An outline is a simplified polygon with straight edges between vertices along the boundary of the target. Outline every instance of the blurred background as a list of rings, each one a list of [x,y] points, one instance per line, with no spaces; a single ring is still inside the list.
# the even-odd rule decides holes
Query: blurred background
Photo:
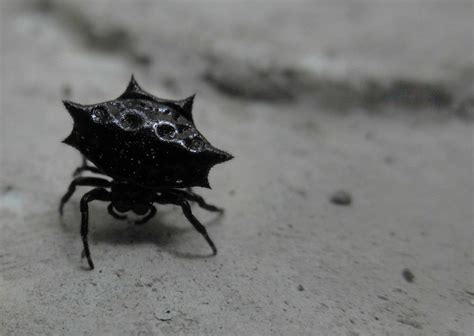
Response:
[[[360,335],[471,335],[474,300],[473,265],[473,191],[474,51],[473,2],[456,0],[258,1],[0,0],[1,60],[0,161],[0,334],[5,335]],[[227,213],[220,219],[195,207],[195,214],[207,227],[220,252],[216,257],[208,257],[208,246],[175,207],[160,207],[158,217],[142,228],[108,217],[103,203],[92,203],[90,243],[97,270],[89,272],[80,261],[79,206],[80,189],[68,205],[63,220],[58,218],[57,205],[81,159],[78,152],[61,143],[73,125],[60,100],[67,99],[87,105],[113,99],[123,92],[133,72],[142,87],[161,98],[180,99],[196,93],[194,113],[197,126],[214,145],[233,154],[235,159],[210,171],[211,190],[195,190],[211,202],[224,207]]]

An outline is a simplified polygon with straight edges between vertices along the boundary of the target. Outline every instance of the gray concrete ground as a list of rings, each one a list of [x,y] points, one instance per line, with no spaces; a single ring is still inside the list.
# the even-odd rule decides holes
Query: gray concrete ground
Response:
[[[473,267],[473,48],[472,2],[468,1],[314,1],[205,1],[198,3],[185,1],[1,1],[0,238],[0,335],[472,335],[474,298]],[[114,98],[124,90],[132,71],[145,88],[161,97],[182,98],[196,91],[195,122],[211,142],[235,155],[234,161],[215,167],[210,176],[212,189],[201,192],[211,202],[226,207],[226,214],[220,218],[195,208],[196,215],[205,223],[220,252],[216,257],[209,257],[209,248],[198,233],[194,231],[176,207],[160,207],[158,217],[143,228],[109,218],[102,203],[92,204],[90,237],[96,270],[89,272],[80,258],[78,193],[68,205],[62,221],[57,215],[57,204],[80,160],[77,152],[59,142],[69,133],[72,123],[60,102],[64,97],[86,104]],[[331,203],[332,194],[340,189],[351,194],[352,203],[344,206]]]

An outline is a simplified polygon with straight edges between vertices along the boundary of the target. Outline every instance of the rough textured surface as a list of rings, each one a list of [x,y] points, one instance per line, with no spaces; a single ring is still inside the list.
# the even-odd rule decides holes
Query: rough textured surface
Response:
[[[472,1],[405,1],[345,3],[319,2],[210,2],[200,5],[189,2],[109,1],[2,1],[1,5],[0,234],[0,335],[190,335],[471,335],[474,299],[472,240],[473,207],[472,68]],[[110,218],[101,203],[91,205],[91,241],[97,269],[90,273],[80,259],[78,195],[67,207],[63,221],[58,220],[57,203],[80,160],[75,151],[61,144],[72,124],[60,101],[63,97],[91,104],[120,95],[132,72],[143,85],[163,97],[177,98],[197,92],[194,114],[197,126],[214,142],[233,153],[236,159],[211,172],[212,191],[201,191],[209,200],[228,209],[222,219],[195,208],[195,213],[207,226],[220,251],[216,257],[208,257],[208,247],[175,207],[161,207],[158,218],[142,228]],[[336,190],[347,190],[354,200],[350,207],[338,207],[329,200]]]

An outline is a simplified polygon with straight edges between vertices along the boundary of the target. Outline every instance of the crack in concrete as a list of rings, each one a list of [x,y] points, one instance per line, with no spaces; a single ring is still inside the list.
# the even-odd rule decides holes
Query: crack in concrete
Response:
[[[237,57],[231,52],[219,52],[212,49],[204,52],[196,52],[196,57],[205,64],[201,79],[217,90],[231,98],[245,100],[260,100],[272,103],[300,103],[307,101],[315,102],[326,108],[338,110],[348,110],[358,107],[373,111],[380,111],[387,107],[399,107],[409,110],[429,110],[436,114],[444,114],[467,121],[474,121],[474,97],[471,93],[460,99],[456,89],[467,86],[462,79],[448,80],[426,80],[396,76],[386,78],[378,73],[372,74],[368,71],[353,69],[351,64],[346,64],[325,56],[312,57],[310,62],[291,60],[285,63],[276,56],[263,57],[257,61]],[[34,8],[54,17],[69,34],[73,34],[88,49],[122,56],[131,63],[146,66],[151,65],[152,57],[139,50],[140,37],[135,35],[129,28],[112,20],[96,21],[72,2],[66,2],[50,0],[38,0]]]
[[[204,73],[203,78],[219,91],[236,98],[262,100],[280,102],[284,101],[291,102],[306,98],[315,99],[327,107],[339,109],[348,109],[355,106],[373,109],[391,105],[413,109],[434,108],[452,108],[455,96],[446,83],[403,78],[394,78],[382,81],[382,79],[368,76],[361,78],[351,78],[351,74],[344,74],[337,76],[321,73],[308,68],[301,67],[297,64],[281,64],[277,65],[264,62],[259,64],[218,54],[209,54],[208,59],[208,66]]]

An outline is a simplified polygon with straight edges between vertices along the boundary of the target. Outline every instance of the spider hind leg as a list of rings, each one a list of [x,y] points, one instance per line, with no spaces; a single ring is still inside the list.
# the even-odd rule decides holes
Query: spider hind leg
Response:
[[[172,193],[176,194],[178,197],[183,198],[189,201],[197,203],[200,207],[208,211],[212,212],[216,212],[223,213],[224,209],[208,203],[205,201],[203,197],[189,190],[179,190],[177,189],[172,191]]]
[[[72,175],[74,176],[72,177],[77,177],[81,175],[83,171],[84,172],[87,171],[97,174],[104,174],[100,169],[94,166],[89,165],[85,156],[82,156],[82,162],[81,166],[77,167],[74,171]]]

